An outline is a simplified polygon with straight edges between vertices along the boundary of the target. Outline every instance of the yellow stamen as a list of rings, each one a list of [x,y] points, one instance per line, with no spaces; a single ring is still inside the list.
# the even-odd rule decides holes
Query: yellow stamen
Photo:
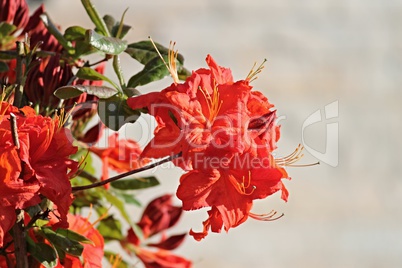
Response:
[[[109,261],[112,265],[112,268],[118,268],[120,264],[122,261],[122,257],[118,254],[114,255],[111,255]]]
[[[223,100],[220,100],[219,92],[217,84],[216,86],[215,84],[212,95],[210,94],[205,90],[200,87],[199,88],[205,99],[208,107],[209,113],[209,121],[212,122],[217,116],[219,112],[223,102]]]
[[[263,70],[265,62],[268,60],[264,59],[263,61],[257,69],[255,71],[254,68],[256,67],[256,63],[255,62],[252,68],[248,74],[246,78],[246,80],[250,82],[250,83],[258,78],[257,75]]]
[[[280,216],[274,217],[277,213],[277,211],[272,210],[268,213],[264,214],[255,214],[250,212],[249,215],[251,218],[262,221],[273,221],[278,219],[284,216],[283,212]]]
[[[179,83],[179,81],[176,62],[178,54],[178,50],[174,51],[174,47],[176,43],[171,41],[169,46],[168,55],[168,63],[166,63],[166,62],[156,46],[156,45],[152,39],[153,38],[149,37],[150,41],[154,47],[156,51],[168,70],[172,77],[175,85]]]
[[[256,188],[256,186],[251,186],[252,188],[250,192],[246,192],[249,187],[250,187],[251,183],[251,171],[249,171],[248,174],[248,180],[246,184],[245,180],[246,180],[245,176],[243,176],[242,181],[241,183],[237,182],[237,184],[235,187],[238,192],[243,195],[252,195]]]
[[[314,163],[310,164],[300,165],[294,165],[294,163],[295,163],[301,159],[304,155],[302,152],[304,148],[300,143],[294,152],[293,152],[289,155],[281,158],[275,159],[275,161],[279,166],[283,166],[300,167],[312,166],[320,164],[319,162]]]

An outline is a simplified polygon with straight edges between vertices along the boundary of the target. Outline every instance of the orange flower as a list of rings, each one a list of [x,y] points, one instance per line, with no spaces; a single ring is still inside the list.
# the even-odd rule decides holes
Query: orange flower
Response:
[[[11,222],[15,222],[15,209],[23,209],[41,202],[41,195],[47,198],[57,205],[57,213],[60,219],[59,226],[67,226],[66,216],[72,201],[70,178],[78,169],[77,162],[70,160],[69,156],[77,152],[77,148],[71,145],[71,137],[68,130],[60,126],[59,117],[53,118],[36,115],[33,109],[29,107],[25,107],[20,110],[5,102],[0,102],[0,209],[0,247],[2,246],[4,233],[11,229]],[[13,141],[10,123],[10,112],[16,115],[18,137],[20,148],[16,147]]]
[[[101,180],[109,179],[109,168],[114,170],[118,172],[126,172],[140,167],[149,162],[149,159],[140,159],[141,149],[138,144],[138,143],[132,140],[123,140],[119,139],[118,133],[113,133],[115,134],[109,136],[108,141],[108,147],[104,149],[99,148],[95,147],[90,147],[89,150],[94,153],[101,158],[102,162],[102,175]]]
[[[282,189],[282,197],[285,201],[288,193],[280,179],[288,177],[283,168],[279,167],[272,155],[279,137],[279,127],[275,125],[276,114],[272,110],[273,105],[259,91],[252,91],[250,81],[261,69],[251,72],[246,79],[234,82],[230,70],[219,66],[208,54],[206,61],[210,69],[198,69],[182,84],[173,84],[159,93],[152,93],[128,99],[128,105],[134,109],[146,107],[151,115],[155,116],[158,125],[155,131],[155,136],[144,150],[143,157],[160,157],[182,151],[182,157],[175,163],[190,171],[181,177],[177,195],[183,202],[183,210],[191,210],[210,207],[209,216],[204,223],[204,229],[202,233],[189,232],[198,240],[204,237],[210,228],[213,232],[221,232],[222,225],[226,231],[244,222],[249,216],[257,219],[268,220],[265,216],[254,215],[250,211],[253,199],[262,199]]]

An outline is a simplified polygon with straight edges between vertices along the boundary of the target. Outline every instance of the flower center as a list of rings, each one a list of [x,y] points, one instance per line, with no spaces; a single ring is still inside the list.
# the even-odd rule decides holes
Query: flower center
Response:
[[[199,88],[200,91],[203,95],[206,101],[208,107],[209,115],[208,120],[209,118],[209,122],[212,122],[217,116],[219,112],[223,102],[223,100],[220,100],[218,87],[215,83],[212,94],[211,94],[205,90],[200,87]]]
[[[250,195],[255,191],[256,187],[257,186],[251,185],[251,171],[248,172],[247,180],[245,175],[242,178],[242,182],[237,182],[233,184],[236,189],[240,194],[245,195]],[[251,186],[251,190],[247,190],[250,188]]]

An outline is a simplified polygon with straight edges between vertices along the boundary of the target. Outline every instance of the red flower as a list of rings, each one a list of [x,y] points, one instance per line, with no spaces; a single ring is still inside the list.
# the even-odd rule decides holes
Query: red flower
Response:
[[[41,202],[41,196],[48,198],[57,206],[57,213],[60,219],[59,226],[67,226],[66,216],[72,201],[70,177],[77,171],[78,163],[69,159],[69,155],[75,154],[78,149],[71,144],[69,131],[60,126],[59,117],[53,118],[36,115],[33,109],[29,107],[24,107],[19,112],[17,108],[12,106],[5,102],[0,102],[0,207],[0,247],[2,246],[4,233],[11,229],[11,222],[15,222],[15,209],[23,209]],[[11,111],[15,114],[18,128],[18,139],[21,146],[18,150],[14,144],[9,120]]]
[[[167,238],[162,234],[162,240],[158,243],[146,243],[146,240],[157,234],[162,233],[166,230],[175,225],[180,217],[182,211],[181,207],[173,206],[172,204],[171,195],[165,195],[155,199],[146,207],[140,220],[136,225],[140,228],[142,233],[141,238],[136,234],[132,228],[129,229],[127,237],[121,244],[129,253],[134,252],[138,258],[142,261],[147,268],[184,268],[191,267],[191,262],[179,256],[173,254],[169,251],[178,247],[183,241],[186,235],[187,234],[174,235]],[[152,251],[143,247],[145,246],[158,248],[158,251]]]
[[[101,158],[102,162],[102,175],[101,180],[109,179],[109,168],[114,170],[118,172],[126,172],[140,167],[149,162],[149,159],[140,159],[141,149],[138,144],[138,143],[133,140],[123,140],[119,139],[118,132],[108,137],[107,148],[103,149],[95,147],[90,147],[89,150],[97,155]]]
[[[267,197],[279,190],[283,191],[282,199],[286,200],[287,192],[280,179],[288,177],[286,172],[276,164],[272,154],[279,136],[279,127],[275,125],[276,114],[270,110],[274,106],[259,92],[253,91],[249,83],[254,73],[246,79],[234,82],[230,70],[217,65],[210,55],[206,60],[210,68],[197,70],[182,84],[173,84],[159,93],[152,93],[130,98],[127,104],[134,109],[147,107],[150,114],[154,115],[158,124],[154,139],[145,147],[143,155],[147,157],[160,157],[182,151],[183,156],[176,163],[190,171],[181,177],[177,195],[183,202],[183,210],[192,210],[210,206],[209,217],[204,223],[204,231],[200,233],[190,232],[198,241],[204,237],[210,228],[213,232],[220,232],[222,227],[227,231],[245,221],[249,217],[266,219],[250,213],[253,200]]]

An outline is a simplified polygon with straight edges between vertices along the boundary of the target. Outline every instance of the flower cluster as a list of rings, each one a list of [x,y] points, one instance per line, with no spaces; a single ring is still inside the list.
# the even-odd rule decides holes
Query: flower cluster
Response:
[[[52,211],[59,217],[58,227],[67,227],[67,213],[73,200],[70,181],[71,177],[75,174],[78,168],[78,163],[70,159],[71,155],[77,152],[77,148],[70,143],[71,136],[69,130],[63,127],[59,117],[50,118],[37,115],[32,108],[26,107],[19,109],[5,102],[0,102],[0,196],[1,200],[0,211],[1,218],[0,225],[0,247],[3,247],[3,239],[8,230],[12,227],[16,219],[15,209],[24,209],[40,203],[43,196],[50,200],[57,206],[57,210]],[[16,128],[12,129],[11,120],[16,120]]]
[[[154,116],[158,124],[153,138],[144,150],[142,156],[156,158],[182,152],[182,157],[175,162],[189,172],[181,176],[177,196],[183,201],[183,209],[192,210],[209,207],[208,218],[204,223],[203,232],[189,232],[198,240],[204,238],[210,229],[214,232],[220,232],[222,225],[226,231],[241,224],[250,216],[254,218],[265,218],[250,212],[253,200],[264,198],[282,189],[282,198],[286,201],[288,193],[281,180],[288,177],[285,170],[276,163],[272,155],[279,137],[279,127],[275,125],[275,112],[271,110],[273,106],[259,91],[252,91],[250,83],[253,73],[246,79],[235,82],[229,69],[220,67],[209,54],[206,60],[209,68],[196,70],[183,84],[175,83],[160,92],[151,93],[130,98],[127,102],[132,109],[147,108],[149,113]]]

